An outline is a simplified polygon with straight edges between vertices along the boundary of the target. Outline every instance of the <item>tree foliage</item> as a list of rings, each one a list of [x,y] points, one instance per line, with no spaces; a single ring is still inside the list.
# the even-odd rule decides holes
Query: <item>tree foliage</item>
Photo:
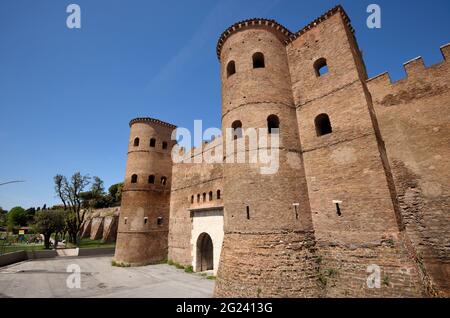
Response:
[[[85,220],[86,211],[93,209],[104,208],[120,205],[122,192],[123,183],[112,185],[105,194],[104,183],[99,177],[95,176],[91,178],[87,175],[84,176],[77,172],[69,180],[64,176],[59,174],[54,177],[55,189],[56,194],[61,200],[63,209],[70,212],[66,214],[66,227],[70,237],[70,242],[77,243],[77,238]],[[90,185],[89,191],[85,190]]]
[[[65,217],[67,212],[62,210],[42,210],[35,214],[35,222],[34,226],[36,231],[44,235],[44,244],[46,249],[50,249],[50,238],[52,233],[57,233],[63,231],[65,224]]]
[[[82,202],[83,200],[81,194],[90,182],[90,177],[87,175],[82,176],[80,172],[76,172],[69,180],[64,175],[57,175],[54,177],[55,191],[62,202],[65,210],[70,212],[66,214],[66,225],[72,242],[76,244],[78,235],[85,219],[86,210],[82,210]]]
[[[108,190],[110,196],[113,200],[113,205],[120,205],[122,197],[122,193],[123,183],[118,183],[110,186]]]
[[[106,208],[119,205],[121,201],[122,183],[115,184],[108,188],[108,193],[104,193],[103,181],[99,177],[95,177],[91,187],[90,191],[85,192],[81,193],[82,203],[82,207],[85,209],[95,209]]]
[[[26,226],[28,223],[28,214],[22,207],[18,206],[13,208],[12,208],[7,215],[7,222],[9,230],[11,230],[16,226]]]
[[[4,208],[0,207],[0,226],[6,226],[7,220],[7,215],[8,211],[3,209]]]

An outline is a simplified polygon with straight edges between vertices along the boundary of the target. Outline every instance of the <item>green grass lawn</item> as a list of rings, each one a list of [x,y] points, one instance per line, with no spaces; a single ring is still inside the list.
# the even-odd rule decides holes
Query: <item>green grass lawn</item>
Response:
[[[42,244],[37,245],[31,244],[12,244],[14,245],[4,246],[0,246],[0,253],[4,253],[3,254],[12,252],[21,251],[21,250],[26,251],[33,251],[44,250],[44,245]]]
[[[92,240],[88,238],[82,238],[80,242],[79,248],[92,248],[105,247],[103,248],[111,247],[115,247],[115,243],[107,243],[103,242],[100,240]],[[69,243],[67,243],[67,247],[74,247],[76,246]]]
[[[0,243],[0,255],[2,254],[19,251],[23,250],[24,251],[35,251],[44,250],[44,244],[15,244],[2,246]],[[81,240],[79,248],[100,248],[98,247],[106,248],[115,247],[115,243],[106,243],[99,240],[93,240],[86,238]],[[66,248],[74,248],[77,247],[73,244],[67,243]]]

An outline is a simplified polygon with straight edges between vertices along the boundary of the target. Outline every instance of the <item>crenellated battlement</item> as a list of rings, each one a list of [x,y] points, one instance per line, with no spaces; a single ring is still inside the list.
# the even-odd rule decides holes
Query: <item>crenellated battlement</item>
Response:
[[[216,136],[214,140],[208,141],[203,141],[202,143],[202,147],[192,147],[188,150],[187,150],[183,147],[180,148],[179,155],[183,157],[184,158],[182,163],[193,160],[195,157],[199,156],[203,156],[204,153],[210,151],[214,148],[222,145],[222,136]]]
[[[406,84],[404,83],[416,79],[417,77],[430,76],[429,72],[433,72],[441,68],[445,64],[446,66],[450,58],[450,43],[440,47],[440,50],[443,57],[442,61],[428,67],[426,67],[423,58],[419,56],[408,61],[403,64],[404,69],[406,73],[406,76],[396,81],[392,81],[390,76],[388,72],[382,73],[371,78],[366,81],[369,87],[382,86],[386,88],[393,87],[397,85]]]
[[[336,14],[341,14],[344,22],[348,27],[351,33],[354,33],[354,29],[351,24],[350,19],[341,5],[337,5],[312,21],[298,31],[294,33],[289,30],[275,20],[260,18],[253,18],[237,22],[224,31],[219,38],[216,48],[216,53],[219,60],[221,59],[221,54],[222,48],[227,39],[233,34],[247,28],[264,28],[279,35],[280,40],[286,45],[290,43],[308,31],[314,28],[327,19]]]

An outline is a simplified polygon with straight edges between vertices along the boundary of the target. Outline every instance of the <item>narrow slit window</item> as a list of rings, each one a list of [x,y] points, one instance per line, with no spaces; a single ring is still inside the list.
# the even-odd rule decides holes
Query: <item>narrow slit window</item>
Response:
[[[250,218],[250,211],[249,206],[246,206],[246,214],[248,221]]]
[[[213,199],[213,194],[211,190],[209,193],[209,201],[212,201]]]
[[[167,178],[163,176],[162,178],[161,176],[161,185],[166,185],[167,181]]]
[[[162,149],[164,149],[164,150],[168,148],[168,144],[165,140],[162,144]]]
[[[221,199],[221,191],[219,190],[217,190],[217,199]]]
[[[147,224],[148,222],[148,217],[144,217],[144,224]]]
[[[341,210],[339,203],[335,203],[336,208],[336,212],[338,216],[341,216],[342,215]]]

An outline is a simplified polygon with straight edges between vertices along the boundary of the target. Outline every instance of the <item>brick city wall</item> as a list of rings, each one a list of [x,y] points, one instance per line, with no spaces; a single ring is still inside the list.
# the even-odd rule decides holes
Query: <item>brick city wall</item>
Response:
[[[167,140],[169,133],[153,123],[133,122],[116,253],[116,258],[134,263],[166,257],[184,265],[191,265],[193,260],[192,209],[224,208],[224,237],[215,291],[217,297],[410,297],[449,295],[449,161],[449,68],[447,60],[425,69],[420,58],[405,64],[407,77],[392,84],[387,74],[369,79],[349,19],[338,5],[295,34],[272,20],[254,19],[237,23],[225,31],[219,39],[217,51],[221,66],[222,94],[222,133],[239,120],[244,128],[267,128],[268,115],[276,115],[280,122],[279,168],[274,174],[261,175],[262,164],[172,163],[164,152],[149,152],[146,147],[147,139],[154,133]],[[166,187],[129,183],[132,174],[147,175],[156,172],[170,176]],[[151,231],[151,239],[141,225],[142,217],[170,216],[170,222],[159,231]],[[319,114],[327,114],[331,124],[332,134],[318,135],[315,120]],[[369,288],[367,280],[373,265],[381,270],[380,288]],[[264,54],[265,67],[254,68],[251,57],[259,52]],[[320,59],[326,59],[328,73],[320,77],[315,68]],[[134,136],[143,136],[142,149],[134,149],[132,144]],[[251,152],[245,135],[232,143],[244,142],[246,157]],[[125,216],[140,226],[131,229],[122,224]],[[210,148],[224,141],[225,135],[204,146]],[[443,46],[442,51],[445,58],[449,56],[449,46]],[[199,151],[194,150],[187,156],[198,157]],[[234,63],[234,73],[229,71],[230,62]],[[221,190],[221,198],[217,199],[217,190]]]
[[[169,242],[169,249],[168,258],[176,262],[187,266],[192,264],[193,258],[192,252],[193,248],[191,241],[192,225],[192,221],[190,209],[221,207],[223,204],[223,167],[221,164],[207,163],[194,163],[202,154],[200,147],[185,154],[185,162],[173,165],[172,173],[173,179],[170,202],[170,219]],[[208,152],[215,146],[221,144],[221,140],[218,138],[209,144],[204,144],[203,152]],[[210,192],[212,192],[212,198],[210,201]],[[220,198],[218,198],[218,190],[220,193]],[[189,160],[193,163],[185,163]]]
[[[373,101],[380,128],[386,147],[394,178],[402,218],[409,236],[417,252],[417,258],[422,267],[432,293],[449,295],[450,291],[450,224],[448,214],[450,210],[450,191],[448,185],[450,178],[449,163],[450,125],[450,116],[448,110],[450,103],[450,66],[448,62],[450,55],[450,45],[441,48],[444,61],[426,68],[421,57],[404,64],[407,77],[392,83],[387,72],[369,80],[368,85]]]

